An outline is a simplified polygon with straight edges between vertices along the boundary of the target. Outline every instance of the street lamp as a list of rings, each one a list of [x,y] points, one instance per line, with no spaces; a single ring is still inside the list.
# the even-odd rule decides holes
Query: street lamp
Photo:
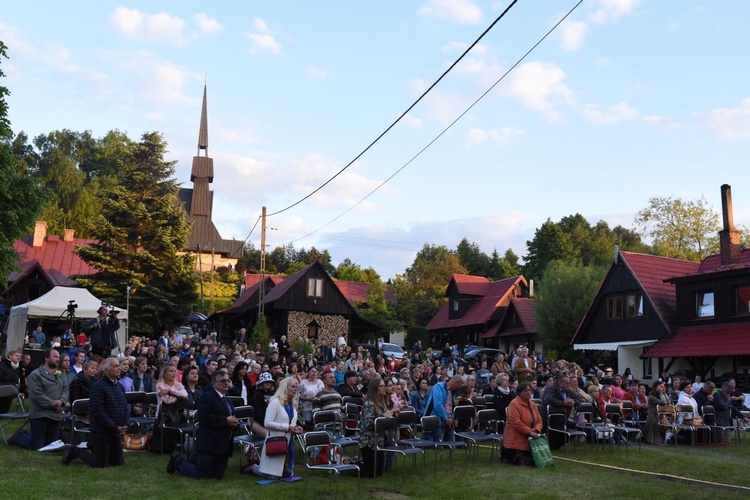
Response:
[[[128,311],[128,317],[126,321],[125,320],[126,329],[125,327],[126,333],[125,339],[129,339],[129,322],[130,316],[129,299],[131,290],[131,286],[129,284],[126,288],[126,308]]]

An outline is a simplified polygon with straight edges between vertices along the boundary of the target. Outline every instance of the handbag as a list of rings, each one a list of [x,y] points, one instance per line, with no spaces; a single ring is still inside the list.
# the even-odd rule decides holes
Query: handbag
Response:
[[[544,435],[537,438],[529,438],[529,442],[532,455],[534,462],[536,468],[554,467],[554,462],[550,447],[547,439]]]
[[[277,436],[275,437],[267,437],[265,441],[264,447],[266,456],[286,456],[288,453],[288,444],[286,436]]]
[[[141,434],[125,434],[123,438],[123,449],[130,451],[146,451],[148,448],[149,436]]]

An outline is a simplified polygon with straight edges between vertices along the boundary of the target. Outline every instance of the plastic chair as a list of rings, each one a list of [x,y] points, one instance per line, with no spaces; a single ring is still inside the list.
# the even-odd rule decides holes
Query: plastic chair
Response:
[[[468,443],[469,447],[468,454],[471,456],[473,449],[474,453],[474,458],[478,457],[480,443],[490,443],[492,447],[493,452],[490,457],[490,461],[494,459],[494,451],[497,444],[502,442],[502,435],[494,434],[487,434],[477,431],[474,423],[477,416],[476,407],[469,405],[463,405],[454,407],[454,420],[467,419],[471,419],[472,423],[471,427],[467,430],[455,431],[455,435]],[[498,420],[496,410],[481,410],[484,412],[492,412],[495,416],[495,420]]]
[[[343,448],[352,447],[356,447],[358,453],[354,455],[358,457],[359,445],[359,441],[354,438],[344,436],[344,430],[342,418],[340,412],[333,410],[324,410],[313,413],[313,431],[327,431],[331,437],[332,443],[336,444]]]
[[[401,411],[396,417],[400,429],[408,431],[409,437],[405,439],[399,439],[397,442],[404,445],[422,449],[431,449],[435,450],[435,469],[436,471],[437,457],[437,450],[436,441],[425,439],[424,433],[421,439],[416,437],[416,427],[420,422],[415,411]]]
[[[739,428],[733,425],[729,426],[719,425],[716,422],[716,411],[714,405],[706,405],[701,408],[704,425],[711,429],[711,442],[713,442],[713,435],[714,431],[722,434],[722,440],[717,442],[724,443],[723,434],[735,432],[737,439],[737,445],[740,441],[740,435]]]
[[[133,392],[125,392],[127,403],[131,405],[140,405],[142,412],[141,416],[135,417],[131,417],[129,420],[130,423],[135,425],[140,434],[143,430],[155,424],[156,419],[153,413],[157,402],[157,397],[156,392],[148,393],[140,391]]]
[[[396,453],[404,456],[411,455],[413,458],[413,468],[416,469],[416,459],[417,455],[421,455],[423,459],[423,467],[425,462],[424,457],[424,449],[394,444],[395,445],[385,446],[376,445],[374,452]],[[396,418],[379,417],[375,419],[374,425],[376,436],[385,438],[385,434],[388,430],[396,434],[400,428]],[[374,468],[374,478],[377,473],[377,468]]]
[[[624,435],[626,440],[630,442],[630,435],[633,434],[637,440],[640,452],[641,446],[642,432],[639,428],[626,426],[622,409],[619,404],[607,404],[605,407],[605,417],[612,422],[611,428],[614,429],[616,437],[616,442],[619,447],[620,443],[620,438]]]
[[[78,399],[73,402],[71,409],[71,443],[74,444],[80,442],[76,440],[76,434],[83,434],[87,435],[90,434],[88,415],[89,413],[89,399]]]
[[[360,477],[360,470],[359,466],[353,463],[345,464],[337,462],[336,457],[340,457],[342,453],[341,448],[338,444],[331,442],[329,433],[325,431],[311,431],[303,434],[299,436],[305,459],[306,468],[313,470],[323,470],[328,472],[329,486],[329,494],[332,484],[332,474],[335,473],[337,477],[341,472],[356,471],[358,480]],[[327,462],[320,463],[320,450],[327,447],[329,450]],[[331,451],[338,448],[338,453],[331,453]],[[338,480],[337,482],[337,494],[338,492]]]
[[[451,471],[453,468],[453,450],[456,449],[461,448],[466,450],[466,459],[468,463],[468,444],[464,441],[453,441],[435,440],[436,454],[438,450],[446,448],[449,450],[449,455],[451,467]],[[425,437],[429,434],[435,435],[435,432],[440,428],[439,419],[437,416],[424,416],[421,418],[421,422],[423,433],[423,437]]]
[[[563,413],[553,411],[552,407],[548,405],[547,411],[548,413],[547,429],[549,434],[561,434],[564,436],[566,445],[573,443],[573,447],[575,448],[578,437],[582,437],[585,441],[587,438],[587,433],[580,430],[568,429],[567,422],[567,416]]]
[[[0,432],[2,435],[4,443],[7,445],[7,437],[5,433],[5,427],[15,420],[23,420],[22,424],[18,430],[24,429],[29,423],[29,414],[24,408],[22,399],[18,391],[18,387],[14,385],[5,385],[0,387],[0,397],[4,398],[15,397],[16,399],[19,410],[17,411],[0,414]]]
[[[577,413],[578,421],[576,425],[576,428],[585,432],[590,439],[590,443],[592,447],[596,444],[598,440],[602,440],[601,444],[603,449],[604,441],[607,440],[614,432],[606,426],[605,422],[598,423],[594,422],[594,409],[592,403],[580,403],[577,407]]]

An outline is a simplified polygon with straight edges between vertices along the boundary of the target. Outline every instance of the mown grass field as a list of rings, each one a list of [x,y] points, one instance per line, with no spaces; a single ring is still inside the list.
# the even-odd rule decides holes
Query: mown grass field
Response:
[[[482,450],[478,460],[467,465],[460,451],[455,456],[455,468],[451,471],[447,453],[438,462],[436,474],[433,467],[433,452],[428,450],[427,465],[423,470],[421,462],[413,472],[411,461],[399,461],[396,469],[377,479],[357,479],[345,475],[339,478],[337,496],[335,478],[332,493],[338,498],[424,498],[428,499],[555,498],[660,498],[693,498],[732,499],[750,496],[750,434],[745,434],[740,445],[709,447],[654,447],[644,445],[640,453],[637,448],[590,449],[588,445],[556,452],[556,467],[542,470],[509,466],[490,459],[489,450]],[[220,498],[309,499],[330,496],[327,475],[298,466],[296,473],[305,479],[296,483],[279,483],[263,486],[256,484],[257,477],[239,474],[238,455],[232,457],[227,475],[223,481],[198,481],[176,475],[170,477],[165,470],[168,456],[149,453],[127,453],[125,467],[92,470],[79,460],[66,467],[61,465],[61,452],[39,453],[0,444],[0,494],[3,499],[69,498],[82,499]],[[724,484],[735,488],[692,483],[611,469],[598,468],[581,462],[597,463],[637,471],[652,472]]]

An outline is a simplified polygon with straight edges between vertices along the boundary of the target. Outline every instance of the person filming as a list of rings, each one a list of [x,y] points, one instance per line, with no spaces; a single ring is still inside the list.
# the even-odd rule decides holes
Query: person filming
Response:
[[[108,306],[103,305],[97,310],[98,316],[89,321],[81,330],[89,335],[89,340],[91,344],[92,352],[105,358],[110,356],[113,349],[119,346],[115,332],[120,329],[120,323],[117,317],[117,311],[110,311]]]

